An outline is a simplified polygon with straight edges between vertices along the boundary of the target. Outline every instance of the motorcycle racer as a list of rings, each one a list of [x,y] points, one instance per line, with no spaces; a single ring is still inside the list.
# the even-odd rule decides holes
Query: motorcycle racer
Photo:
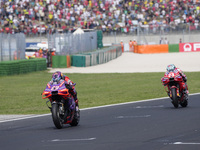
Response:
[[[169,64],[171,65],[168,65],[166,69],[168,71],[166,71],[164,76],[167,76],[170,72],[179,73],[179,74],[182,78],[183,80],[182,84],[182,88],[185,89],[183,91],[185,94],[188,100],[188,95],[189,93],[187,83],[187,77],[183,72],[181,69],[177,68],[174,64]]]
[[[77,84],[73,84],[75,83],[71,81],[68,76],[64,75],[59,71],[55,71],[57,72],[53,73],[51,81],[48,83],[51,84],[57,83],[65,81],[65,85],[67,89],[68,88],[69,89],[71,94],[73,95],[76,106],[78,106],[77,91],[76,93],[75,86]]]
[[[43,92],[42,95],[42,99],[44,99],[48,98],[48,101],[47,99],[46,103],[51,112],[53,121],[55,126],[59,129],[61,129],[62,128],[64,124],[69,124],[72,126],[77,126],[79,122],[80,118],[80,113],[77,96],[77,93],[74,86],[77,84],[75,83],[73,83],[67,76],[63,75],[60,71],[55,71],[57,72],[53,73],[51,80],[47,83],[46,87]],[[51,105],[51,106],[48,105],[49,101]]]

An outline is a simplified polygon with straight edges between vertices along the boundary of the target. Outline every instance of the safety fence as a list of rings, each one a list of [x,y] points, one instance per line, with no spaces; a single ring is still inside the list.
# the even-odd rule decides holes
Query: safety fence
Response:
[[[105,63],[118,57],[122,54],[122,51],[120,46],[111,46],[113,47],[104,48],[100,50],[98,50],[94,52],[85,53],[81,54],[71,55],[70,57],[68,56],[63,56],[57,55],[52,57],[52,67],[55,68],[67,68],[71,66],[80,67],[85,67],[92,66]],[[69,65],[70,63],[71,61],[71,65]]]
[[[71,33],[65,34],[50,34],[47,36],[48,40],[48,49],[52,49],[55,48],[56,50],[56,55],[70,55],[83,53],[89,51],[94,51],[98,49],[103,47],[103,41],[102,43],[103,38],[103,34],[102,31],[99,30],[95,31],[95,30],[91,32],[86,32],[78,34]]]
[[[27,59],[22,60],[8,61],[6,61],[0,62],[0,76],[10,75],[21,74],[37,71],[46,70],[47,68],[46,59],[44,58],[40,58],[36,59],[31,59],[25,60]]]
[[[185,23],[181,23],[173,24],[175,23],[167,24],[160,23],[156,22],[158,23],[142,25],[138,24],[138,23],[127,26],[124,23],[120,28],[120,26],[118,27],[102,29],[104,36],[110,36],[124,34],[129,34],[135,36],[139,34],[142,35],[152,35],[156,34],[158,35],[175,34],[188,34],[199,33],[200,31],[200,26],[199,24]]]
[[[170,44],[166,45],[168,44],[154,45],[139,45],[135,46],[134,51],[136,53],[146,54],[155,53],[164,53],[181,52],[200,52],[200,42],[195,42],[197,43],[184,43],[174,44]]]
[[[1,33],[0,36],[0,63],[1,61],[16,60],[21,59],[25,59],[25,52],[26,42],[25,35],[23,33],[13,34],[5,34]]]

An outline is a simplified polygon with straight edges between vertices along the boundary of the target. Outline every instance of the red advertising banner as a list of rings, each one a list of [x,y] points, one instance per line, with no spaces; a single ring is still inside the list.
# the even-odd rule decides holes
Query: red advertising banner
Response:
[[[199,51],[200,53],[200,43],[180,43],[179,46],[179,52],[195,52]]]

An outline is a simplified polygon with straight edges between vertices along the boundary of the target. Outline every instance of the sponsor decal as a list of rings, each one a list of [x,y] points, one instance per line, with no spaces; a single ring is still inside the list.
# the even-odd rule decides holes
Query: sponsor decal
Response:
[[[59,86],[54,86],[50,89],[53,91],[55,91],[59,89]]]
[[[31,42],[29,43],[30,42],[26,43],[26,48],[29,47],[37,47],[38,42]]]
[[[187,43],[188,44],[184,44],[183,48],[185,52],[188,52],[192,50],[192,48],[191,44]]]
[[[179,51],[182,52],[193,52],[200,51],[200,43],[180,43],[179,46]]]

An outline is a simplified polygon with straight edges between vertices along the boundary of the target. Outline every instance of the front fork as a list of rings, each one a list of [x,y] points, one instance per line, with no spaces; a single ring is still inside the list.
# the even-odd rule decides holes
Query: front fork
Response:
[[[164,87],[166,92],[167,92],[169,97],[172,98],[171,88],[176,88],[177,93],[177,97],[181,98],[180,97],[179,86],[175,87],[177,86],[170,86],[172,87],[166,86]]]
[[[59,105],[59,113],[62,115],[64,115],[65,111],[64,109],[64,105],[65,104],[61,103]]]

